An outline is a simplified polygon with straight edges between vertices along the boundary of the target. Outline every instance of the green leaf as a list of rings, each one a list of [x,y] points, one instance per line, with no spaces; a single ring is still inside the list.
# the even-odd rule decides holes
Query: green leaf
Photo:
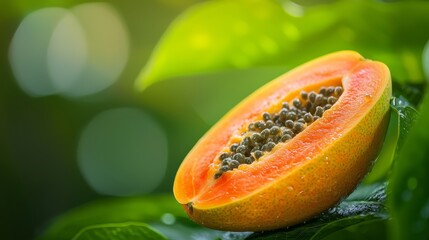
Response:
[[[396,148],[400,133],[399,128],[400,130],[399,113],[395,108],[391,107],[391,112],[390,119],[387,131],[380,154],[375,161],[374,165],[372,168],[370,173],[365,177],[364,182],[367,183],[373,183],[381,179],[386,176],[386,174],[390,171],[393,160],[395,156]]]
[[[83,229],[72,239],[74,240],[143,240],[162,240],[167,238],[149,226],[145,224],[139,223],[118,223],[114,224],[105,224],[90,226]]]
[[[257,240],[286,239],[295,240],[313,239],[312,240],[322,239],[330,234],[335,232],[357,224],[374,221],[384,221],[388,218],[384,203],[386,196],[386,185],[378,183],[373,185],[365,186],[361,186],[345,200],[337,206],[330,209],[326,212],[315,218],[305,223],[288,228],[272,231],[252,234],[248,239]]]
[[[156,229],[164,234],[168,239],[181,240],[197,239],[206,240],[212,239],[215,240],[219,239],[226,240],[240,240],[244,239],[252,233],[250,232],[227,232],[209,229],[201,226],[193,222],[187,217],[176,217],[175,220],[170,222],[168,221],[151,222],[150,225]]]
[[[173,22],[158,44],[148,63],[142,71],[136,82],[137,88],[143,89],[158,81],[173,77],[191,75],[229,69],[239,69],[262,66],[282,65],[290,68],[316,57],[336,50],[351,49],[360,52],[366,57],[384,62],[389,66],[396,80],[402,82],[422,82],[424,78],[421,54],[429,36],[429,31],[418,31],[414,29],[425,29],[429,24],[429,2],[406,2],[384,3],[373,1],[334,1],[328,4],[311,5],[303,7],[288,1],[283,1],[281,5],[273,0],[239,0],[233,1],[221,0],[203,3],[188,10]]]
[[[185,214],[181,207],[172,196],[167,195],[165,196],[153,196],[122,198],[117,198],[101,200],[81,206],[66,213],[54,220],[54,221],[45,232],[42,239],[51,240],[70,240],[79,231],[85,227],[98,224],[113,223],[120,223],[132,221],[146,222],[159,221],[164,214],[171,214],[175,216],[184,216]]]
[[[143,89],[160,80],[171,77],[229,69],[237,69],[248,68],[253,66],[278,65],[284,62],[285,57],[284,52],[295,48],[297,42],[304,38],[314,35],[332,25],[336,20],[336,15],[325,10],[317,11],[328,7],[322,6],[308,10],[305,17],[297,17],[286,13],[280,4],[273,0],[238,0],[234,1],[222,0],[202,3],[188,10],[173,22],[158,44],[146,67],[142,71],[136,83],[139,89]]]
[[[372,183],[382,179],[384,177],[390,172],[392,164],[403,144],[405,138],[412,127],[416,119],[418,112],[412,107],[411,107],[409,102],[400,96],[399,98],[393,98],[391,104],[391,113],[390,120],[386,136],[380,153],[370,173],[365,177],[364,182],[367,183]]]
[[[405,140],[394,167],[390,187],[392,194],[390,198],[390,204],[392,219],[390,229],[392,239],[429,239],[429,166],[428,162],[429,156],[429,150],[428,146],[429,140],[429,130],[428,126],[429,118],[429,95],[426,95],[420,109],[420,114],[416,122]]]

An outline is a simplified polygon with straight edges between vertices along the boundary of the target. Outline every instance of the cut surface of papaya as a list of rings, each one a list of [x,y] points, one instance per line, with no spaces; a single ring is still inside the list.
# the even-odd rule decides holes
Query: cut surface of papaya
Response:
[[[227,114],[204,135],[185,158],[176,175],[173,189],[175,197],[184,208],[192,220],[209,228],[236,231],[252,231],[269,230],[293,225],[309,219],[338,203],[341,199],[350,194],[368,171],[382,144],[389,119],[389,103],[391,96],[391,82],[389,70],[383,63],[364,59],[360,54],[352,51],[341,51],[318,58],[294,69],[263,86],[240,103]]]

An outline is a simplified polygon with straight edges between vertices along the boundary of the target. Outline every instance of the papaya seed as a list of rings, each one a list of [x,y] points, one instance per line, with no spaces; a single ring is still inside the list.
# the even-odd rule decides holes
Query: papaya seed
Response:
[[[238,153],[245,154],[245,153],[247,149],[245,146],[241,145],[237,147],[236,152]]]
[[[322,105],[323,106],[327,104],[328,102],[328,98],[327,97],[323,97],[322,100],[321,106]]]
[[[250,137],[246,137],[242,140],[241,144],[244,146],[249,146],[251,143],[252,142]]]
[[[225,152],[223,153],[219,156],[220,161],[221,160],[223,160],[228,157],[229,157],[229,154]]]
[[[266,121],[266,128],[269,129],[273,127],[274,126],[274,122],[270,120]]]
[[[289,111],[285,108],[282,108],[281,112],[280,110],[280,118],[282,119],[286,119],[288,112]]]
[[[322,107],[321,106],[317,106],[316,109],[314,116],[315,115],[321,117],[322,117],[324,111]]]
[[[258,142],[262,141],[263,137],[262,138],[261,134],[257,133],[255,133],[252,135],[252,139],[254,142]]]
[[[281,138],[282,143],[283,142],[287,142],[286,141],[291,139],[292,137],[292,136],[288,134],[284,134]]]
[[[236,150],[239,145],[240,144],[235,143],[230,146],[230,151],[232,152],[236,152]]]
[[[308,98],[308,95],[306,91],[301,91],[301,95],[300,93],[302,99],[305,100],[309,99]]]
[[[339,86],[338,85],[335,89],[335,94],[336,96],[340,96],[342,94],[343,90],[343,88]]]
[[[303,124],[307,122],[302,118],[299,119],[295,122],[303,123]]]
[[[254,155],[255,159],[258,159],[263,156],[263,152],[259,150],[258,150],[254,152]]]
[[[283,135],[287,135],[285,134],[292,136],[294,135],[293,131],[289,129],[285,129],[283,133]]]
[[[318,94],[315,99],[315,103],[319,105],[322,104],[323,96],[322,94]]]
[[[282,104],[282,108],[289,110],[290,109],[289,104],[288,102],[283,102]]]
[[[234,160],[230,160],[232,161],[228,163],[230,164],[221,166],[220,171],[221,172],[225,172],[231,169],[230,168],[229,166],[232,164],[230,163]]]
[[[297,109],[301,107],[301,101],[298,99],[294,99],[293,102],[293,104]]]
[[[266,129],[265,129],[261,132],[260,136],[261,135],[263,139],[269,138],[268,137],[270,134],[270,130]]]
[[[246,157],[244,162],[247,164],[249,164],[253,163],[255,159],[251,156],[250,157]]]
[[[236,168],[240,165],[239,161],[235,160],[232,160],[229,165],[231,169]]]
[[[301,132],[304,128],[304,124],[300,122],[296,122],[293,127],[293,130],[296,132]]]
[[[214,175],[214,179],[218,179],[223,173],[224,172],[216,172]]]
[[[232,159],[230,158],[224,158],[226,159],[222,160],[222,165],[229,165],[229,164]]]
[[[255,125],[257,128],[262,130],[266,128],[266,126],[264,122],[262,121],[258,121]]]
[[[290,111],[287,115],[287,119],[291,120],[295,120],[296,118],[296,113],[292,111]]]
[[[251,151],[252,154],[254,152],[260,150],[260,146],[258,145],[259,146],[255,146]]]
[[[244,155],[242,153],[238,153],[234,155],[233,158],[235,160],[239,161],[243,159],[244,159]]]
[[[330,86],[332,87],[328,87],[326,92],[328,96],[329,96],[333,94],[335,89],[333,88],[335,87]]]
[[[265,121],[271,120],[271,115],[269,113],[265,112],[264,112],[262,116]]]
[[[314,103],[317,95],[316,93],[312,91],[311,93],[310,91],[309,97],[309,101],[313,103]]]
[[[275,135],[279,133],[280,132],[280,128],[277,126],[273,126],[270,130],[270,134],[273,135]]]
[[[304,119],[306,123],[311,123],[313,120],[313,115],[312,117],[311,113],[307,113],[304,115]]]
[[[330,104],[334,104],[337,100],[338,99],[332,96],[331,95],[328,99],[328,103]]]

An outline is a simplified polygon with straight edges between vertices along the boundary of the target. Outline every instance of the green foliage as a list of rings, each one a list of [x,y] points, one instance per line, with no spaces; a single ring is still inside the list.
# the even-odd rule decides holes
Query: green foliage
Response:
[[[62,215],[61,217],[57,218],[54,222],[46,231],[42,239],[53,240],[70,239],[82,229],[88,226],[111,223],[115,223],[130,222],[130,221],[147,222],[157,221],[166,213],[172,214],[175,216],[184,216],[184,213],[172,196],[149,196],[145,197],[119,198],[102,200],[82,206]]]
[[[143,239],[148,240],[160,240],[167,239],[162,235],[148,225],[140,223],[122,223],[118,224],[106,224],[98,225],[87,227],[81,230],[72,240],[113,240],[111,239],[120,240],[139,240]]]
[[[429,95],[426,96],[421,106],[421,114],[405,141],[404,145],[395,164],[391,182],[391,188],[392,194],[390,200],[390,204],[392,217],[391,226],[391,235],[393,239],[425,239],[429,239],[429,196],[428,191],[429,187],[428,172],[428,165],[427,160],[429,156],[429,150],[427,145],[429,141],[429,129],[427,125],[429,121]]]
[[[391,168],[393,162],[398,150],[402,147],[403,141],[416,120],[418,112],[412,107],[409,104],[406,100],[393,97],[391,105],[391,114],[388,128],[382,148],[382,149],[370,173],[365,179],[365,183],[372,183],[380,180],[388,174]]]
[[[421,56],[424,46],[429,37],[429,32],[415,30],[429,25],[429,2],[406,2],[384,3],[369,0],[365,1],[336,1],[328,4],[303,7],[284,0],[281,4],[273,0],[233,1],[211,1],[195,6],[184,13],[173,23],[160,41],[148,64],[143,70],[136,83],[139,89],[143,89],[158,81],[173,77],[229,69],[240,69],[259,66],[276,65],[291,67],[320,55],[337,50],[348,49],[356,50],[369,58],[385,62],[390,68],[395,79],[401,82],[421,82],[424,77]]]

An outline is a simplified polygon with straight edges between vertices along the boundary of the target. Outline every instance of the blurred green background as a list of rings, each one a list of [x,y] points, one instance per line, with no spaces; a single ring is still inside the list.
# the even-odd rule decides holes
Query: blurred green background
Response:
[[[359,51],[363,56],[384,62],[390,67],[398,97],[402,96],[410,106],[417,107],[423,95],[426,80],[429,76],[429,4],[424,1],[365,1],[259,0],[211,1],[189,0],[107,1],[91,2],[78,0],[0,1],[1,57],[0,116],[0,187],[1,239],[31,239],[42,235],[58,216],[78,206],[96,200],[114,197],[165,195],[170,196],[175,173],[183,158],[201,136],[234,105],[258,87],[299,64],[329,52],[347,49]],[[159,208],[166,211],[170,205],[154,198],[160,202]],[[429,226],[425,217],[423,228]],[[424,153],[415,159],[425,159]],[[411,187],[421,186],[411,182]],[[169,212],[178,210],[172,207]]]
[[[134,88],[134,82],[157,42],[168,25],[183,9],[196,1],[190,0],[112,1],[90,3],[78,0],[50,1],[8,1],[0,1],[1,56],[0,119],[1,124],[0,183],[2,191],[0,195],[1,239],[30,239],[40,234],[50,223],[54,217],[71,208],[103,196],[130,195],[153,192],[171,192],[172,184],[176,169],[187,152],[209,125],[200,119],[173,86],[157,86],[144,93],[137,92]],[[91,27],[92,35],[102,34],[92,38],[92,61],[91,69],[82,71],[80,77],[89,82],[95,79],[102,83],[89,90],[90,94],[80,93],[85,87],[79,86],[68,92],[56,89],[47,77],[46,53],[50,39],[56,30],[58,35],[56,59],[61,64],[58,79],[62,81],[79,71],[79,67],[73,68],[74,60],[80,60],[78,56],[65,63],[70,54],[80,55],[82,50],[78,42],[80,37],[75,22],[63,22],[63,30],[70,30],[69,34],[54,29],[57,23],[70,12],[66,11],[80,11],[93,16],[82,15],[83,25]],[[23,37],[16,39],[17,47],[26,52],[17,57],[16,72],[25,75],[19,83],[12,70],[11,41],[20,26]],[[92,154],[98,155],[96,160],[85,162]],[[107,46],[94,49],[104,41]],[[73,50],[61,56],[68,48]],[[107,163],[98,162],[103,157]]]

